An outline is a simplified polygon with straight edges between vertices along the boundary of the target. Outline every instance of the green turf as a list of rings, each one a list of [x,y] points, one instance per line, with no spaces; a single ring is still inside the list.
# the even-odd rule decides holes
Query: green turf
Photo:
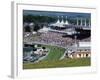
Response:
[[[44,59],[47,61],[54,61],[52,60],[56,61],[54,60],[59,60],[62,55],[63,57],[63,55],[65,51],[65,49],[60,47],[47,45],[44,45],[45,47],[49,49],[49,53],[48,56]]]
[[[38,63],[33,63],[35,64],[31,63],[24,63],[23,65],[23,69],[29,69],[42,68],[50,68],[63,67],[72,67],[85,66],[90,66],[91,65],[91,61],[90,58],[82,58],[78,59],[67,59],[61,60],[57,61],[59,60],[55,61],[42,61]]]

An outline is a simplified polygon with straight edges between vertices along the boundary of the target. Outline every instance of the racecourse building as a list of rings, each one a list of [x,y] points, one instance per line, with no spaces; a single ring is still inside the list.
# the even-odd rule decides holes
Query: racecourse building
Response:
[[[68,48],[68,52],[66,53],[67,55],[67,57],[72,58],[82,58],[91,57],[91,51],[90,46],[90,42],[79,42],[79,43],[72,46],[73,47]]]

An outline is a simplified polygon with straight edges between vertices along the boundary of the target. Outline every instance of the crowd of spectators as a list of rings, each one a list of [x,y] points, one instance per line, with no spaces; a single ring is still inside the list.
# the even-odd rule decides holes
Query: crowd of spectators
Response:
[[[34,36],[35,35],[30,33],[30,35],[28,32],[28,36],[24,36],[24,42],[32,42],[43,43],[48,44],[55,45],[63,47],[67,47],[73,45],[75,43],[75,39],[68,37],[63,37],[64,34],[63,33],[53,32],[47,31],[49,32],[43,33],[39,33],[39,35],[34,34],[36,35]],[[81,41],[90,41],[90,37],[82,40]],[[80,41],[79,40],[76,39],[76,41]]]
[[[42,33],[39,35],[32,37],[34,36],[30,35],[26,37],[24,37],[24,42],[36,42],[48,44],[61,46],[64,47],[66,47],[73,44],[74,43],[74,39],[67,37],[63,37],[63,34],[61,33],[52,32],[48,32],[46,33]]]

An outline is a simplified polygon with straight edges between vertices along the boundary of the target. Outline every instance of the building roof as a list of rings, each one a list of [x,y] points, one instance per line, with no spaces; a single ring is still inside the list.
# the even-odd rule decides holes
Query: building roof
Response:
[[[91,45],[91,43],[89,42],[79,42],[78,45],[79,43],[79,47],[90,47]]]

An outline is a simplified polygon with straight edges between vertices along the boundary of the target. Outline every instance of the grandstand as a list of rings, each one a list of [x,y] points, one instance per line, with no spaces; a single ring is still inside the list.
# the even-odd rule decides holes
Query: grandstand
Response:
[[[63,54],[64,57],[62,58],[78,58],[91,57],[91,53],[90,44],[88,47],[87,44],[91,42],[91,29],[90,25],[91,27],[90,20],[87,24],[87,20],[82,18],[76,18],[76,24],[72,24],[67,20],[67,16],[65,17],[66,19],[64,22],[64,17],[62,16],[58,16],[58,18],[56,22],[55,23],[51,23],[46,25],[44,24],[42,25],[38,24],[40,27],[40,29],[36,31],[34,31],[35,24],[31,22],[32,23],[24,23],[24,27],[23,31],[24,29],[23,36],[23,44],[24,48],[23,48],[25,56],[27,56],[23,59],[27,60],[25,59],[32,54],[33,54],[32,51],[33,53],[34,51],[34,56],[39,57],[33,60],[34,63],[34,60],[37,60],[42,56],[38,54],[43,54],[43,49],[40,49],[36,51],[28,50],[26,49],[29,49],[33,47],[32,45],[35,44],[47,45],[60,47],[65,49],[65,52]],[[81,45],[84,44],[84,46]],[[24,46],[27,45],[29,46]],[[32,60],[31,58],[30,60]],[[30,55],[27,55],[28,54]]]

